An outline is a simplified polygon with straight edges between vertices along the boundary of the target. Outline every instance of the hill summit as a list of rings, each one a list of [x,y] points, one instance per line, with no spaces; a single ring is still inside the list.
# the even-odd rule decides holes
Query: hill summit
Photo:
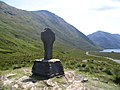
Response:
[[[102,48],[109,49],[115,49],[120,48],[120,35],[118,34],[113,34],[106,32],[100,31],[98,31],[94,33],[87,36],[91,39],[89,40],[91,40],[96,44],[102,47]]]

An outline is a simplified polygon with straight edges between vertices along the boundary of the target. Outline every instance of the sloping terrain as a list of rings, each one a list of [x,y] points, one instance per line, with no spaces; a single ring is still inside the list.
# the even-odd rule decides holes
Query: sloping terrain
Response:
[[[118,34],[113,34],[101,31],[98,31],[92,34],[88,35],[89,39],[91,40],[96,44],[102,47],[102,48],[109,49],[113,49],[117,48],[115,49],[120,48],[120,35]]]
[[[18,50],[21,52],[26,52],[31,51],[29,52],[35,51],[41,48],[41,42],[40,35],[43,30],[44,32],[44,28],[48,27],[52,29],[55,32],[56,36],[56,41],[55,46],[61,48],[62,46],[66,48],[73,48],[85,50],[97,49],[95,45],[82,33],[79,31],[74,27],[66,22],[61,18],[54,14],[48,11],[43,10],[39,11],[31,11],[33,12],[21,10],[15,8],[8,5],[3,2],[0,2],[0,51],[3,52],[18,52]]]
[[[41,40],[41,32],[43,32],[45,27],[52,29],[56,36],[56,39],[54,45],[54,57],[61,57],[61,53],[62,53],[73,50],[81,50],[79,51],[88,50],[98,50],[99,48],[90,41],[89,38],[79,31],[74,27],[58,16],[50,12],[45,10],[37,11],[27,11],[18,9],[8,5],[5,3],[1,1],[0,2],[0,63],[0,69],[9,69],[10,67],[17,68],[21,67],[26,66],[31,63],[36,58],[43,58],[43,54],[44,52],[43,48],[43,44]]]

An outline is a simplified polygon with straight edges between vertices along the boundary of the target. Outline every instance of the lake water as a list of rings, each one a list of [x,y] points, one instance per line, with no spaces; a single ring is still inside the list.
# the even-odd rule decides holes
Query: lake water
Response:
[[[111,51],[115,52],[120,53],[120,49],[105,49],[102,51],[100,52],[113,52]]]
[[[120,49],[105,49],[102,51],[99,52],[115,52],[120,53]],[[116,60],[111,58],[111,60],[112,60],[120,64],[120,60]],[[108,56],[108,58],[109,58],[109,57]]]

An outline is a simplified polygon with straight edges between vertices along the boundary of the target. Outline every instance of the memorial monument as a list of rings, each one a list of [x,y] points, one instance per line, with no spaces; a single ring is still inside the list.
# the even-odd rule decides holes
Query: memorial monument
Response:
[[[44,47],[44,59],[36,59],[34,62],[34,66],[33,64],[32,71],[33,75],[43,76],[48,78],[60,75],[64,75],[64,72],[63,67],[59,59],[52,59],[52,56],[53,44],[55,40],[55,35],[53,31],[49,28],[46,28],[44,29],[45,31],[41,33],[41,40],[43,41]]]
[[[52,58],[52,54],[53,44],[55,40],[55,34],[50,30],[52,29],[46,28],[45,29],[46,31],[41,33],[41,40],[43,41],[44,45],[44,51],[45,49],[44,55],[44,59],[47,60],[53,59]]]

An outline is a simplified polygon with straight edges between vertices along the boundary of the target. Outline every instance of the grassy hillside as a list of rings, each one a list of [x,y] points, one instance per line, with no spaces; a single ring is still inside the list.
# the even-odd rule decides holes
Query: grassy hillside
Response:
[[[56,46],[61,46],[61,45],[72,48],[77,48],[86,50],[97,49],[95,45],[83,34],[74,27],[63,20],[63,19],[52,13],[51,12],[42,10],[43,11],[36,11],[30,12],[17,9],[10,6],[2,2],[1,1],[0,18],[0,31],[1,41],[0,43],[2,43],[1,46],[2,50],[3,48],[4,50],[6,45],[6,49],[10,49],[8,48],[7,47],[10,42],[11,47],[9,48],[17,49],[13,47],[17,47],[18,48],[21,44],[26,46],[27,47],[23,49],[30,48],[28,47],[35,49],[33,48],[38,48],[41,45],[40,34],[46,26],[47,27],[51,28],[55,33],[56,35]],[[36,47],[37,45],[38,47]]]
[[[43,10],[41,11],[26,11],[18,9],[15,8],[8,5],[3,2],[0,1],[0,63],[0,69],[9,69],[9,67],[15,68],[25,66],[27,66],[28,62],[30,62],[36,58],[42,58],[43,56],[43,45],[41,39],[41,32],[44,31],[44,28],[48,27],[52,29],[56,36],[56,40],[54,46],[54,51],[55,55],[67,50],[91,50],[95,50],[100,49],[92,43],[84,34],[79,31],[74,27],[63,20],[63,19],[56,15],[48,11]],[[19,64],[19,66],[16,65]]]

